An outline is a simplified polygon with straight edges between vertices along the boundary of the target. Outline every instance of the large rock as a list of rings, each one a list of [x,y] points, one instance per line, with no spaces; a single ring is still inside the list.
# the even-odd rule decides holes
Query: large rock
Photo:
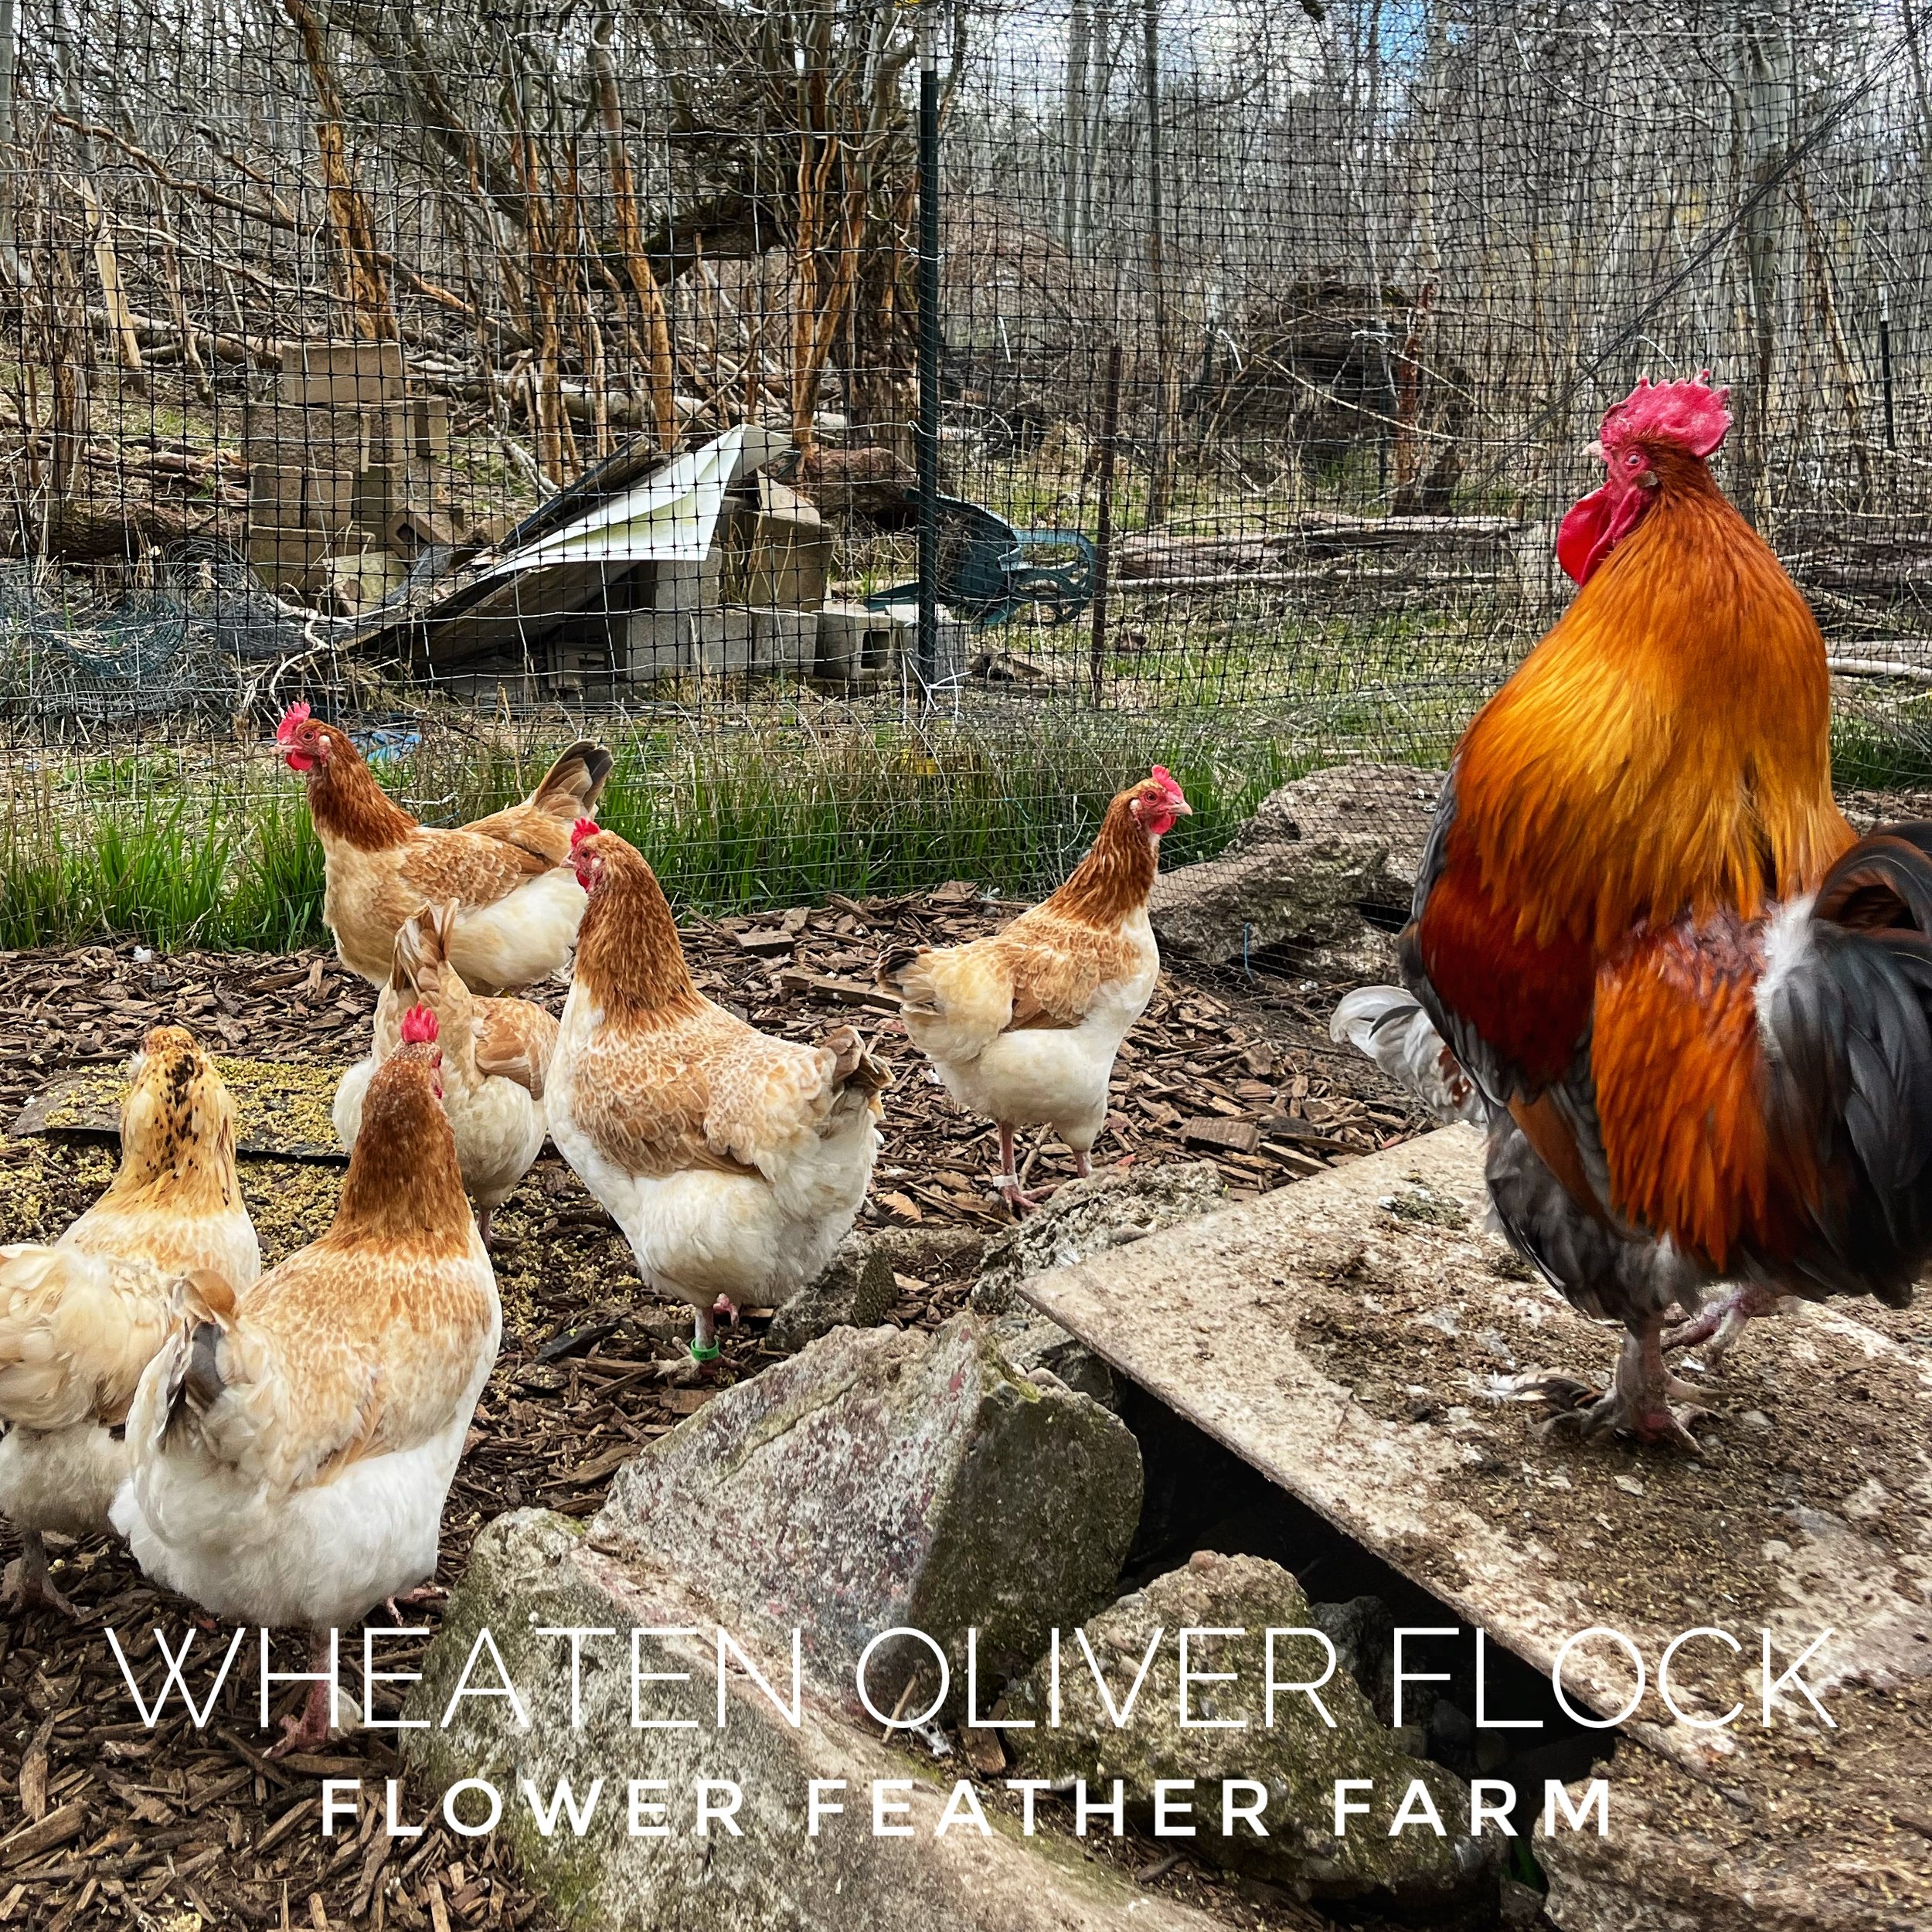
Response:
[[[1121,1779],[1131,1818],[1152,1824],[1158,1781],[1193,1782],[1195,1836],[1185,1841],[1189,1855],[1288,1886],[1305,1896],[1390,1903],[1403,1911],[1451,1911],[1495,1898],[1502,1839],[1469,1838],[1467,1788],[1441,1767],[1404,1755],[1352,1679],[1339,1669],[1318,1693],[1335,1725],[1330,1730],[1301,1693],[1278,1697],[1272,1728],[1266,1723],[1266,1631],[1313,1628],[1310,1606],[1293,1576],[1260,1558],[1201,1554],[1094,1617],[1083,1632],[1118,1709],[1158,1629],[1162,1634],[1134,1709],[1121,1726],[1109,1716],[1077,1640],[1062,1643],[1059,1726],[1050,1725],[1050,1662],[1043,1660],[1001,1707],[1005,1742],[1027,1774],[1056,1780],[1082,1778],[1104,1794]],[[1238,1778],[1266,1785],[1265,1838],[1241,1825],[1223,1835],[1222,1781]],[[1277,1639],[1277,1676],[1318,1678],[1326,1658],[1315,1638]],[[1372,1780],[1372,1791],[1354,1794],[1372,1808],[1338,1839],[1334,1832],[1338,1781]],[[1447,1835],[1421,1822],[1389,1836],[1389,1826],[1416,1783],[1423,1787]],[[1178,1638],[1189,1631],[1189,1728],[1182,1727]],[[1233,1673],[1232,1682],[1202,1683],[1199,1673]]]
[[[769,1345],[782,1352],[794,1352],[839,1326],[871,1327],[882,1322],[897,1297],[895,1272],[919,1275],[981,1245],[981,1237],[971,1230],[937,1226],[855,1232],[845,1238],[821,1277],[798,1292],[774,1316],[767,1337]]]
[[[500,1517],[479,1536],[405,1713],[425,1726],[400,1733],[405,1753],[439,1797],[463,1780],[487,1780],[502,1796],[500,1832],[561,1923],[594,1932],[744,1932],[849,1926],[873,1932],[1217,1932],[1219,1922],[1144,1891],[1062,1838],[1021,1838],[989,1793],[983,1806],[989,1835],[955,1815],[939,1832],[961,1768],[886,1750],[876,1727],[851,1725],[830,1699],[806,1687],[794,1724],[741,1668],[719,1669],[716,1607],[647,1555],[625,1559],[594,1549],[574,1522],[545,1512]],[[733,1822],[697,1830],[698,1781],[726,1781],[738,1795]],[[726,1623],[781,1696],[788,1697],[787,1644],[764,1650],[740,1627]],[[570,1783],[585,1829],[560,1811],[546,1834],[533,1816],[525,1783],[546,1811],[557,1803],[560,1779]],[[817,1779],[843,1782],[829,1797],[845,1808],[808,1832],[808,1790]],[[467,1683],[501,1690],[495,1662],[480,1647],[487,1629],[528,1723],[501,1694],[451,1697]],[[908,1808],[885,1818],[910,1836],[875,1836],[873,1780],[898,1784],[880,1798]],[[580,1706],[573,1711],[570,1648],[553,1632],[575,1628],[583,1637]],[[475,1787],[452,1800],[465,1821],[477,1821],[488,1801]],[[631,1798],[665,1808],[637,1815],[649,1836],[632,1830]],[[633,1672],[637,1677],[645,1727],[632,1723]],[[732,1801],[723,1783],[706,1794],[715,1808]],[[658,1719],[691,1720],[688,1728],[656,1728]]]
[[[842,1243],[825,1272],[780,1308],[774,1317],[767,1337],[770,1346],[784,1352],[796,1351],[839,1327],[871,1328],[881,1324],[896,1297],[892,1260],[856,1233]]]
[[[1327,979],[1357,980],[1387,975],[1392,961],[1386,929],[1406,917],[1442,777],[1400,766],[1349,765],[1311,774],[1273,792],[1226,849],[1214,859],[1160,874],[1149,901],[1149,915],[1163,950],[1207,963],[1221,964],[1269,954],[1269,964]]]
[[[855,1702],[854,1663],[873,1635],[902,1626],[926,1632],[944,1648],[953,1679],[949,1709],[964,1704],[968,1630],[977,1629],[982,1699],[1033,1661],[1052,1626],[1076,1623],[1111,1594],[1140,1513],[1142,1475],[1135,1440],[1121,1422],[1085,1396],[1015,1377],[1002,1359],[983,1319],[968,1313],[930,1335],[916,1332],[842,1328],[718,1398],[620,1471],[589,1535],[594,1548],[622,1561],[648,1561],[679,1573],[733,1621],[788,1646],[793,1627],[802,1628],[805,1674],[823,1692]],[[909,1637],[879,1651],[867,1674],[874,1703],[888,1706],[916,1672],[937,1678],[931,1654]]]
[[[1037,1379],[1040,1372],[1111,1407],[1116,1400],[1113,1374],[1105,1361],[1056,1323],[1017,1299],[1019,1283],[1049,1268],[1067,1266],[1213,1210],[1225,1196],[1225,1183],[1212,1162],[1162,1164],[1106,1170],[1060,1186],[1038,1213],[988,1241],[969,1305],[995,1318],[994,1335],[1005,1359],[1019,1373]]]
[[[998,1316],[1013,1308],[1019,1283],[1049,1269],[1068,1267],[1211,1211],[1224,1199],[1225,1184],[1213,1162],[1164,1162],[1106,1169],[1060,1185],[1039,1211],[988,1241],[969,1305],[979,1312]]]

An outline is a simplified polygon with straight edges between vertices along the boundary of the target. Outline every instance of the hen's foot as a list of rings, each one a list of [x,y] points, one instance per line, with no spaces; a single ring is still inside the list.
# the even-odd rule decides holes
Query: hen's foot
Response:
[[[1746,1284],[1707,1303],[1696,1317],[1667,1331],[1662,1338],[1662,1348],[1669,1352],[1706,1344],[1704,1361],[1707,1369],[1716,1369],[1750,1321],[1771,1315],[1779,1308],[1783,1298],[1774,1291],[1757,1284]]]
[[[1089,1178],[1092,1172],[1090,1155],[1086,1151],[1075,1150],[1073,1156],[1073,1163],[1076,1178],[1082,1179]]]
[[[1012,1210],[1016,1220],[1040,1206],[1039,1200],[1022,1189],[1016,1175],[1010,1172],[998,1176],[995,1185],[999,1195]]]
[[[0,1583],[0,1607],[12,1614],[22,1614],[36,1608],[45,1608],[70,1620],[78,1621],[81,1614],[73,1602],[52,1583],[48,1573],[45,1547],[37,1533],[29,1532],[25,1535],[23,1555],[8,1565]]]
[[[441,1602],[447,1594],[435,1584],[427,1583],[385,1600],[385,1607],[393,1622],[400,1624],[404,1621],[402,1613],[403,1607],[416,1608],[425,1607]]]
[[[1692,1400],[1697,1392],[1668,1372],[1665,1367],[1659,1332],[1653,1328],[1643,1335],[1627,1338],[1609,1390],[1600,1393],[1570,1377],[1551,1376],[1538,1391],[1556,1411],[1539,1427],[1546,1437],[1573,1432],[1586,1441],[1610,1434],[1628,1435],[1646,1444],[1667,1442],[1701,1455],[1690,1425],[1713,1413]]]
[[[301,1713],[284,1719],[284,1736],[264,1753],[267,1759],[276,1760],[293,1755],[314,1753],[326,1746],[330,1735],[331,1699],[329,1683],[324,1680],[311,1685]],[[327,1651],[323,1651],[323,1662],[326,1666]]]
[[[718,1296],[713,1305],[712,1313],[714,1318],[723,1318],[729,1325],[736,1326],[738,1320],[738,1307],[728,1296],[722,1294]]]

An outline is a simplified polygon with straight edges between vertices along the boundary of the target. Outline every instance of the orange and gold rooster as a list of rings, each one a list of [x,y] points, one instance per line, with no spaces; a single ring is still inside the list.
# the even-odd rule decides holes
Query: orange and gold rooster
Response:
[[[1781,1297],[1867,1294],[1901,1306],[1932,1248],[1932,827],[1898,825],[1855,842],[1830,792],[1828,669],[1820,631],[1770,550],[1719,493],[1706,464],[1729,427],[1725,393],[1681,381],[1640,386],[1605,417],[1597,449],[1610,477],[1563,519],[1557,556],[1581,588],[1564,617],[1471,725],[1458,749],[1424,859],[1402,954],[1408,994],[1372,988],[1343,1001],[1334,1026],[1444,1113],[1487,1125],[1488,1185],[1497,1215],[1513,1241],[1583,1312],[1623,1321],[1629,1333],[1611,1390],[1569,1416],[1583,1429],[1691,1444],[1686,1386],[1665,1371],[1666,1345],[1730,1337]]]
[[[453,903],[449,958],[471,992],[490,995],[535,983],[567,964],[583,912],[583,896],[568,866],[570,829],[577,818],[594,811],[613,764],[607,750],[583,742],[563,752],[527,801],[458,828],[427,828],[386,795],[348,733],[313,717],[305,703],[286,711],[276,733],[284,763],[307,778],[311,815],[326,862],[323,915],[344,964],[379,988],[390,979],[395,937],[405,921],[432,904]]]

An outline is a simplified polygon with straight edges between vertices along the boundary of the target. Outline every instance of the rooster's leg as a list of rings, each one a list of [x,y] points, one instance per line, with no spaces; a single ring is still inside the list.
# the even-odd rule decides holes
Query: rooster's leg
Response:
[[[1645,1443],[1666,1441],[1701,1454],[1689,1425],[1711,1413],[1687,1400],[1697,1392],[1668,1373],[1665,1362],[1661,1321],[1653,1321],[1626,1337],[1610,1389],[1597,1400],[1554,1415],[1543,1427],[1550,1434],[1571,1428],[1586,1440],[1607,1433],[1628,1434]]]
[[[998,1131],[1002,1170],[998,1180],[999,1191],[1016,1216],[1038,1206],[1038,1202],[1022,1189],[1016,1168],[1014,1129],[1010,1125],[999,1124]]]
[[[311,1662],[311,1671],[325,1673],[311,1684],[301,1715],[284,1719],[284,1736],[264,1755],[275,1760],[293,1754],[315,1753],[326,1745],[329,1736],[332,1685],[327,1673],[332,1654],[329,1632],[316,1633]]]
[[[3,1587],[0,1588],[0,1600],[9,1611],[22,1611],[42,1607],[73,1620],[79,1617],[75,1606],[49,1580],[45,1545],[39,1532],[29,1529],[22,1532],[22,1555],[7,1567]]]
[[[1703,1359],[1708,1368],[1716,1369],[1750,1321],[1774,1313],[1783,1298],[1774,1290],[1753,1284],[1740,1286],[1706,1304],[1696,1317],[1669,1330],[1663,1337],[1662,1347],[1668,1351],[1708,1343]]]

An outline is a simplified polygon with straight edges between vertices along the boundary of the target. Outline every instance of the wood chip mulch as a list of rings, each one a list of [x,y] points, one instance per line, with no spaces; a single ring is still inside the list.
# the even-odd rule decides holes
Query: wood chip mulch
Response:
[[[390,1838],[372,1805],[359,1832],[321,1835],[317,1778],[359,1776],[376,1793],[400,1767],[371,1733],[352,1731],[321,1758],[265,1760],[253,1664],[245,1658],[202,1730],[175,1713],[151,1730],[140,1723],[105,1635],[114,1627],[152,1676],[151,1625],[179,1638],[185,1607],[147,1584],[120,1548],[53,1540],[58,1580],[84,1613],[77,1628],[43,1613],[0,1620],[0,1928],[51,1932],[122,1924],[192,1932],[199,1927],[549,1927],[555,1920],[485,1841]],[[691,1315],[645,1294],[622,1237],[554,1155],[545,1156],[498,1218],[506,1334],[447,1510],[438,1583],[451,1584],[482,1522],[524,1504],[590,1515],[618,1465],[714,1393],[667,1385],[659,1371],[682,1352]],[[878,953],[905,940],[946,944],[995,928],[1015,911],[960,885],[919,897],[828,904],[685,927],[699,984],[768,1031],[808,1039],[853,1020],[896,1067],[866,1227],[902,1231],[894,1325],[933,1328],[964,1304],[982,1240],[1008,1223],[988,1185],[998,1167],[991,1128],[958,1115],[869,988]],[[1121,1056],[1109,1122],[1095,1161],[1213,1158],[1235,1192],[1255,1193],[1405,1137],[1427,1124],[1372,1067],[1328,1047],[1323,1000],[1252,1002],[1167,974]],[[325,954],[154,954],[123,946],[0,955],[0,1120],[63,1072],[125,1056],[151,1024],[181,1022],[217,1052],[342,1066],[364,1051],[374,994]],[[0,1141],[0,1240],[52,1239],[98,1194],[112,1153],[102,1142]],[[243,1184],[270,1264],[327,1226],[340,1171],[327,1165],[244,1160]],[[723,1330],[725,1386],[777,1358],[764,1344],[768,1312]],[[1024,1141],[1029,1187],[1049,1189],[1072,1173],[1064,1149]],[[388,1669],[410,1669],[427,1638],[383,1644]],[[345,1638],[345,1682],[360,1677],[354,1637]],[[420,1818],[423,1796],[404,1782],[403,1816]],[[403,1614],[434,1630],[434,1600]],[[0,1562],[18,1552],[13,1534],[0,1525]],[[277,1668],[303,1668],[292,1645]]]

